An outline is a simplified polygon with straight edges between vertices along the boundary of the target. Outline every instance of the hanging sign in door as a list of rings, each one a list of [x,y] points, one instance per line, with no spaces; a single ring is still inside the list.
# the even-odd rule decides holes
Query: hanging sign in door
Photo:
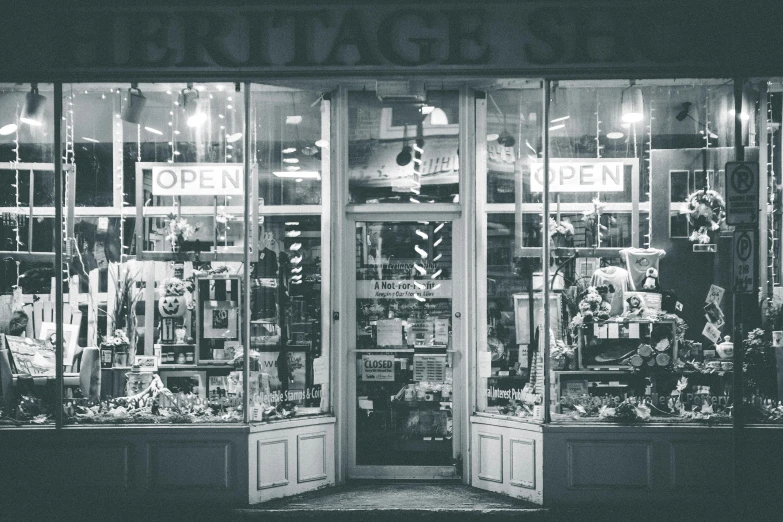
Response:
[[[393,382],[395,379],[394,354],[366,354],[362,356],[362,370],[361,375],[362,381],[389,381]]]

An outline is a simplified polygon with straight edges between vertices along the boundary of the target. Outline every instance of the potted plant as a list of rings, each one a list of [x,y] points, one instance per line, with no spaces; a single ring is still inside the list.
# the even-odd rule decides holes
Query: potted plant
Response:
[[[113,335],[108,335],[104,337],[101,343],[101,363],[102,367],[123,367],[128,365],[130,342],[127,335],[124,330],[116,329]]]

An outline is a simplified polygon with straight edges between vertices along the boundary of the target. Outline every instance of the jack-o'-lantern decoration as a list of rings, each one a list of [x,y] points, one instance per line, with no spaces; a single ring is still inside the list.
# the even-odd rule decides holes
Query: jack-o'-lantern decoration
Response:
[[[176,318],[184,316],[187,308],[187,298],[183,295],[168,295],[160,298],[158,305],[159,311],[162,317]]]

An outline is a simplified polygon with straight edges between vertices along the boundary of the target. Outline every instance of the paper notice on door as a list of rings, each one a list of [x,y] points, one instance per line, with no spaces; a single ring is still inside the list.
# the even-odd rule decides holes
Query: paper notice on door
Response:
[[[377,321],[376,327],[377,337],[377,346],[399,346],[403,345],[402,326],[402,322],[398,319],[383,319]]]
[[[329,366],[327,357],[321,356],[322,357],[315,358],[313,362],[313,384],[323,384],[328,382],[329,374]]]
[[[479,364],[479,378],[485,378],[490,377],[492,373],[491,370],[492,355],[491,352],[479,352],[478,362]]]

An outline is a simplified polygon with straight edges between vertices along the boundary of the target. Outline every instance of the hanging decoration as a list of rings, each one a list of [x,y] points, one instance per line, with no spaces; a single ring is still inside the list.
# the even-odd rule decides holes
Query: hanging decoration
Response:
[[[684,212],[688,215],[688,219],[691,226],[694,230],[690,237],[690,241],[705,244],[710,242],[710,237],[709,233],[719,230],[721,225],[725,221],[726,213],[726,209],[723,197],[717,191],[706,189],[696,191],[686,198],[687,208]]]

